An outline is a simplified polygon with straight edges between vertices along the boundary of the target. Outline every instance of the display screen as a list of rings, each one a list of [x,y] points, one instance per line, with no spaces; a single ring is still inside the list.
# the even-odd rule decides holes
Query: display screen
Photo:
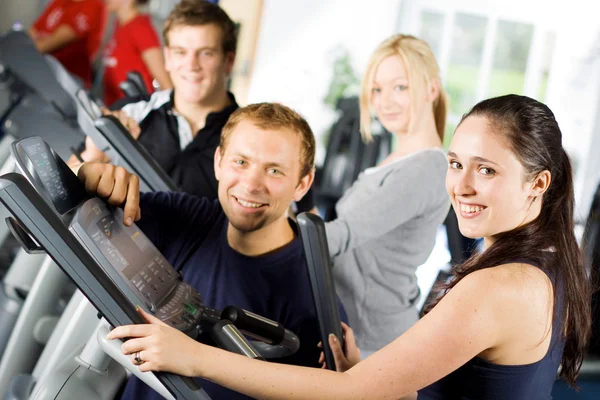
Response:
[[[38,191],[44,190],[59,214],[63,215],[75,207],[89,197],[86,192],[85,187],[67,165],[54,152],[50,151],[44,141],[31,139],[33,140],[24,140],[19,143],[29,159],[31,164],[27,166],[33,167],[34,176],[39,182],[35,185]],[[38,187],[40,182],[44,189]]]
[[[149,239],[135,224],[128,226],[123,224],[123,209],[109,207],[98,198],[92,198],[79,207],[71,224],[71,229],[98,260],[106,259],[110,265],[110,270],[115,271],[135,293],[140,300],[149,302],[159,307],[178,284],[179,276]],[[101,265],[108,271],[106,262],[100,261]]]
[[[131,280],[139,271],[141,267],[150,263],[154,256],[152,251],[146,252],[150,244],[149,239],[138,230],[131,232],[125,232],[124,225],[116,221],[114,215],[108,215],[99,219],[96,224],[98,230],[91,236],[99,248],[115,269],[121,273],[127,280]],[[131,267],[127,260],[131,260],[135,261],[136,265]]]

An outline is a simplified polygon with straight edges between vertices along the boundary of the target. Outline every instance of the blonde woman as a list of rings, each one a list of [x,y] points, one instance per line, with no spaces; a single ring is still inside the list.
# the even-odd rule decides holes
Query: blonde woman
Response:
[[[326,224],[330,252],[333,261],[337,292],[345,307],[363,358],[390,343],[419,319],[418,311],[414,305],[419,296],[415,271],[429,256],[434,246],[437,229],[446,217],[450,204],[444,188],[447,162],[442,146],[447,108],[447,97],[441,85],[438,65],[430,48],[424,41],[409,35],[395,35],[382,42],[372,55],[362,82],[361,105],[361,131],[365,140],[370,140],[373,111],[384,127],[396,136],[397,148],[381,164],[363,172],[336,205],[337,219]]]

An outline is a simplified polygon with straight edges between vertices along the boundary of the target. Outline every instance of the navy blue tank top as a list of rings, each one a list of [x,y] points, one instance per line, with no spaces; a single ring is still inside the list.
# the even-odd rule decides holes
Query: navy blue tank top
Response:
[[[563,301],[562,291],[559,284],[557,290],[559,295],[555,296],[554,314],[550,346],[545,356],[537,362],[523,365],[500,365],[489,362],[478,357],[474,358],[449,375],[418,391],[418,400],[477,400],[481,399],[490,400],[547,400],[552,399],[551,392],[563,354],[564,344],[562,317]]]

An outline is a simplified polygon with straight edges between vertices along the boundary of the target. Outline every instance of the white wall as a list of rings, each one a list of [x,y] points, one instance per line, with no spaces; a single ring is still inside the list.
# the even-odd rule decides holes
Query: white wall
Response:
[[[333,72],[332,64],[336,47],[342,45],[351,51],[353,65],[358,75],[361,76],[370,54],[383,39],[394,32],[401,0],[376,0],[366,1],[344,0],[265,0],[252,81],[248,95],[248,102],[275,101],[281,102],[300,112],[308,121],[318,138],[326,132],[335,118],[335,113],[322,101],[326,95]],[[323,151],[321,147],[317,154],[318,162],[322,160]]]
[[[600,37],[600,27],[597,22],[598,5],[580,0],[572,0],[568,4],[563,3],[560,10],[561,17],[558,26],[557,45],[554,56],[548,89],[547,103],[554,112],[563,133],[563,144],[579,165],[575,183],[576,197],[576,217],[581,221],[587,218],[593,194],[600,179],[600,48],[598,41]]]
[[[25,27],[29,27],[41,11],[45,2],[41,0],[0,0],[0,32],[4,32],[10,29],[13,23],[16,21],[23,23]]]

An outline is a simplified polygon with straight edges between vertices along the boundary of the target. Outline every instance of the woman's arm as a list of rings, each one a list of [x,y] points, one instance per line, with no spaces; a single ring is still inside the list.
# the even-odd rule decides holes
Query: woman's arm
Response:
[[[143,60],[145,64],[153,78],[157,80],[161,90],[170,89],[172,88],[172,84],[169,76],[165,68],[164,64],[164,60],[162,52],[159,47],[155,47],[144,51],[141,54]]]
[[[77,40],[78,36],[74,29],[70,26],[66,24],[61,25],[49,35],[42,37],[35,35],[32,36],[35,46],[40,53],[51,53],[64,47]]]
[[[38,34],[36,30],[32,27],[27,30],[27,33],[33,41],[36,41],[38,38]]]
[[[219,384],[253,397],[268,399],[398,399],[442,378],[485,350],[495,346],[502,341],[506,330],[515,328],[500,318],[505,314],[498,310],[516,305],[503,303],[501,293],[506,290],[506,286],[490,278],[490,270],[475,272],[464,279],[428,314],[404,334],[389,345],[344,373],[257,361],[201,344],[152,317],[148,317],[154,325],[135,325],[118,327],[109,334],[109,339],[132,337],[122,345],[124,353],[133,354],[139,351],[144,362],[140,367],[141,371],[164,370],[190,376],[201,376]]]

